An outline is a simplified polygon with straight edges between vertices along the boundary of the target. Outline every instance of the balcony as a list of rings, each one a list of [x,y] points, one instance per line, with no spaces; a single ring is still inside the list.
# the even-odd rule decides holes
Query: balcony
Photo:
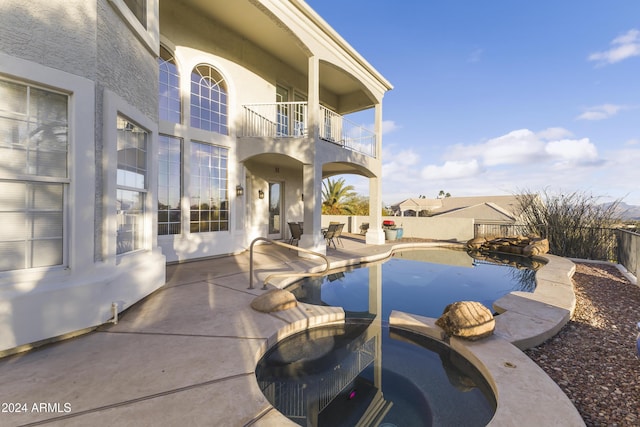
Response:
[[[303,138],[308,136],[308,102],[277,102],[279,103],[255,104],[248,104],[243,106],[244,112],[243,122],[240,131],[241,137],[297,138]],[[318,134],[320,139],[336,144],[346,149],[376,158],[376,134],[348,120],[342,116],[326,108],[321,106],[320,113]]]

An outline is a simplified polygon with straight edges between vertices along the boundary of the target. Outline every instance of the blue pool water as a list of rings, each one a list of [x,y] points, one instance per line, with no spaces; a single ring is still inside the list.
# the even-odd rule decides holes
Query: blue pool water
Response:
[[[535,287],[533,266],[522,258],[512,258],[493,263],[473,259],[463,251],[443,249],[398,252],[387,261],[331,274],[322,278],[301,280],[288,288],[303,302],[344,307],[349,320],[343,325],[311,329],[284,339],[267,352],[256,367],[256,376],[262,391],[276,409],[300,425],[333,427],[361,425],[382,426],[485,426],[495,413],[496,402],[490,386],[474,366],[444,343],[389,326],[388,319],[392,309],[432,317],[439,317],[447,304],[461,300],[477,300],[490,307],[493,301],[512,290],[532,291]]]
[[[467,300],[481,302],[492,311],[493,302],[511,291],[533,291],[535,287],[535,267],[528,258],[518,257],[502,258],[502,263],[475,260],[464,251],[439,248],[398,252],[391,258],[382,263],[367,265],[317,278],[308,278],[300,281],[287,288],[295,294],[298,301],[320,305],[341,306],[352,317],[367,317],[381,310],[383,320],[388,320],[391,311],[396,310],[436,318],[440,316],[447,305],[454,302]],[[381,301],[375,301],[382,307],[372,307],[372,296],[377,286],[381,286]]]

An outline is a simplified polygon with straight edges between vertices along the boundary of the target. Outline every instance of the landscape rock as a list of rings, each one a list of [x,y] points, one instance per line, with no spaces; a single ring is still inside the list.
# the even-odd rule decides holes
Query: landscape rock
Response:
[[[547,239],[538,239],[536,240],[532,240],[530,244],[524,247],[522,254],[526,256],[533,256],[547,253],[549,250],[549,243]]]
[[[476,340],[492,335],[495,328],[495,320],[490,310],[481,303],[474,301],[459,301],[448,305],[440,318],[436,320],[436,325],[442,328],[448,335],[463,338],[470,340]]]
[[[510,254],[523,255],[529,257],[548,253],[549,249],[549,241],[533,234],[528,236],[524,236],[504,237],[488,239],[480,237],[469,240],[466,245],[468,250],[478,252],[497,252]]]
[[[486,243],[486,238],[482,237],[478,237],[472,239],[467,242],[467,247],[471,249],[479,249],[483,246],[482,245]]]

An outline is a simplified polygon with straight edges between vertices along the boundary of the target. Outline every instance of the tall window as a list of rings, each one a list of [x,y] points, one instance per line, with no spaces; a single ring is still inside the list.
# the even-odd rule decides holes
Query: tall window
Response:
[[[158,235],[164,235],[181,234],[181,208],[180,204],[181,196],[181,156],[182,140],[171,136],[160,135],[159,140],[159,168],[158,191]]]
[[[59,265],[64,263],[63,245],[64,239],[65,193],[69,182],[67,169],[68,137],[68,96],[28,85],[0,80],[0,271]]]
[[[117,173],[116,207],[117,213],[117,255],[143,248],[144,240],[143,223],[145,210],[144,208],[147,189],[147,148],[148,132],[121,115],[117,117],[117,156],[118,160]]]
[[[207,65],[200,65],[194,68],[191,78],[191,126],[201,129],[216,132],[222,134],[228,134],[228,98],[226,85],[221,75],[214,69]]]
[[[161,46],[160,49],[160,58],[158,59],[159,67],[159,107],[160,119],[174,123],[181,123],[181,106],[179,77],[176,62],[172,55],[168,50]]]
[[[208,232],[229,230],[228,167],[228,149],[198,142],[192,141],[191,158],[191,189],[190,218],[190,229],[192,233],[201,232]]]

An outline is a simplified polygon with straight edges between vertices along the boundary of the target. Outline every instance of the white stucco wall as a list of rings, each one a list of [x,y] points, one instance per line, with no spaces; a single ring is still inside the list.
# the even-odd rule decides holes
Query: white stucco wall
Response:
[[[394,221],[397,227],[403,228],[403,237],[410,237],[441,240],[467,241],[473,237],[474,229],[474,218],[449,218],[427,217],[399,217],[389,216],[381,219]],[[369,223],[369,217],[362,216],[322,215],[322,227],[326,227],[331,221],[335,221],[350,224],[350,232],[356,234],[360,233],[360,226],[364,223]],[[348,225],[344,230],[349,230]]]
[[[97,56],[96,37],[97,5],[95,1],[77,0],[68,0],[64,2],[43,1],[3,0],[0,4],[0,52],[93,80],[95,76]]]
[[[136,38],[115,10],[111,0],[30,1],[6,0],[0,3],[0,73],[3,77],[69,94],[69,182],[66,194],[66,215],[64,227],[64,265],[0,272],[0,352],[6,350],[100,325],[113,316],[112,303],[121,312],[165,283],[165,258],[154,243],[153,214],[156,169],[151,154],[148,160],[149,192],[145,222],[147,236],[144,250],[118,256],[104,231],[115,224],[115,216],[108,213],[106,207],[115,207],[115,183],[104,179],[103,171],[115,172],[115,118],[120,112],[148,130],[151,151],[157,136],[157,63],[153,52]],[[113,99],[105,108],[105,98]],[[105,91],[113,94],[105,97]]]

